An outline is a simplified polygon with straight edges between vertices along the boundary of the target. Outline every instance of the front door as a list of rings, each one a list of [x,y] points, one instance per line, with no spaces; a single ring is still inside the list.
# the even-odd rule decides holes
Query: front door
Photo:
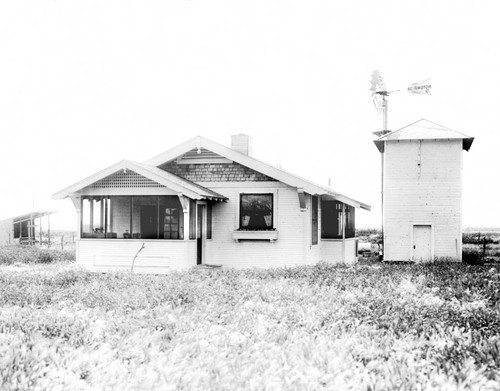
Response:
[[[413,228],[413,258],[412,256],[413,261],[430,261],[432,258],[432,231],[430,225],[414,225]]]
[[[200,265],[203,263],[204,252],[205,236],[206,234],[204,229],[205,217],[205,205],[197,205],[197,233],[196,237],[197,245],[197,264]]]

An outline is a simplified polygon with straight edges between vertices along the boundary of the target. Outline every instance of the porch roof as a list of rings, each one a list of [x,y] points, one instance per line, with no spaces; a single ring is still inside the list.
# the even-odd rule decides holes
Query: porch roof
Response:
[[[122,170],[130,170],[180,194],[184,195],[192,199],[206,199],[218,201],[224,201],[228,198],[222,195],[202,186],[173,174],[165,171],[153,166],[127,160],[123,160],[68,187],[52,195],[52,199],[62,199],[70,196],[76,193],[98,181]]]

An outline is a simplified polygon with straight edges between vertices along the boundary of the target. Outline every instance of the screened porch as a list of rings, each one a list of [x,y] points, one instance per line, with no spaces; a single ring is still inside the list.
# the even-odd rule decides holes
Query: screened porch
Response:
[[[144,196],[82,196],[81,201],[81,239],[137,239],[160,240],[175,240],[194,239],[196,234],[196,201],[181,196],[167,195],[154,196],[150,195]],[[207,236],[211,231],[211,203],[207,201]]]

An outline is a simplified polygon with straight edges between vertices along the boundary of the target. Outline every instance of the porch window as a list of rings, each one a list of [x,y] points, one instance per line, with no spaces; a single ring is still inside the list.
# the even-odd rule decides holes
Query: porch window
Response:
[[[328,201],[322,200],[321,205],[321,239],[342,239],[343,224],[342,217],[342,203],[338,201]],[[351,238],[355,236],[355,208],[346,204],[345,206],[346,221],[345,234],[345,238]]]
[[[273,230],[273,194],[240,194],[240,230]]]
[[[180,234],[179,230],[180,226],[180,217],[179,208],[165,208],[164,213],[164,222],[163,233],[164,231],[163,238],[166,239],[179,239]]]
[[[184,214],[178,196],[94,196],[92,197],[83,197],[81,212],[81,238],[103,238],[142,239],[184,239]]]
[[[314,245],[318,244],[318,197],[316,196],[312,196],[312,207],[311,211],[312,221],[311,228],[312,226],[312,231],[311,235],[312,239],[312,245]]]

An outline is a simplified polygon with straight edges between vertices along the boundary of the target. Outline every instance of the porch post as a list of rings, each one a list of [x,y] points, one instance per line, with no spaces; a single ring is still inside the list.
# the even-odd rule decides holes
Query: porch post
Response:
[[[182,207],[184,220],[184,236],[183,240],[189,240],[189,222],[190,224],[189,217],[189,199],[182,194],[183,193],[178,193],[178,197]]]
[[[90,197],[90,223],[89,232],[93,232],[94,226],[94,198],[92,197]]]
[[[346,204],[342,203],[342,260],[345,264],[345,228],[346,222],[345,205]]]
[[[80,239],[82,234],[83,228],[82,209],[83,211],[83,198],[80,196],[73,195],[75,196],[71,196],[71,199],[75,207],[75,208],[77,215],[77,238]]]
[[[189,241],[190,229],[190,209],[188,206],[187,208],[183,208],[184,222],[184,235],[183,240]]]

